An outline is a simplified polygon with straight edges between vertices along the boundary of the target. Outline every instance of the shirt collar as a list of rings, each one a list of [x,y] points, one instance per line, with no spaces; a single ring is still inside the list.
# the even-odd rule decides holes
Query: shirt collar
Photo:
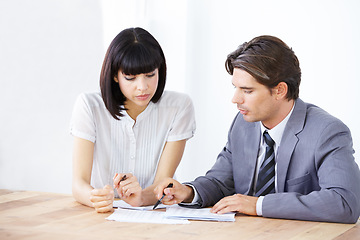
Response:
[[[141,121],[142,119],[146,118],[146,117],[151,111],[155,106],[155,104],[154,103],[150,101],[148,105],[143,112],[142,112],[137,116],[136,121],[137,122]],[[124,110],[123,113],[126,120],[133,124],[136,122],[128,115],[128,114],[126,110]]]
[[[264,131],[267,131],[272,139],[274,140],[275,144],[277,147],[280,146],[281,139],[285,128],[288,121],[293,111],[295,105],[295,101],[294,103],[291,110],[285,118],[277,125],[273,128],[271,129],[267,129],[260,121],[261,133],[262,134],[261,136],[263,135]],[[264,137],[260,137],[262,138]]]

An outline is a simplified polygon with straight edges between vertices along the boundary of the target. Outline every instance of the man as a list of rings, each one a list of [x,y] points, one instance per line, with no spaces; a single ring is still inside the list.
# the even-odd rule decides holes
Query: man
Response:
[[[259,36],[242,45],[227,57],[226,69],[232,76],[232,83],[236,89],[232,101],[236,104],[239,111],[232,124],[228,134],[228,141],[213,167],[203,176],[190,183],[181,184],[173,179],[165,179],[154,191],[159,199],[165,192],[163,204],[181,204],[199,207],[213,206],[211,212],[222,213],[233,211],[250,215],[257,215],[267,217],[331,222],[354,223],[358,220],[360,212],[360,172],[353,156],[352,139],[349,129],[339,120],[318,107],[304,102],[298,98],[301,73],[298,60],[291,48],[278,38],[270,36]],[[170,182],[174,183],[173,188],[165,188]]]

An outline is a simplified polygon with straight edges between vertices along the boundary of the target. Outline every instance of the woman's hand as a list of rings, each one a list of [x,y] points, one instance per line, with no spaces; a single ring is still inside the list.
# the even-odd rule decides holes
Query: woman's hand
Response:
[[[93,206],[98,213],[103,213],[113,211],[114,192],[110,185],[106,185],[103,189],[95,189],[91,190],[90,195],[90,201],[92,202]]]
[[[117,191],[118,194],[120,198],[132,206],[136,207],[144,205],[143,204],[142,193],[142,189],[136,177],[130,173],[122,174],[120,174],[116,173],[113,179],[114,183],[114,187]]]

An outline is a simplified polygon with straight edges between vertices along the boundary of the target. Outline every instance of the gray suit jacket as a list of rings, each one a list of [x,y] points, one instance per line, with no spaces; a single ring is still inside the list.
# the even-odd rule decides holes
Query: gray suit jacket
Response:
[[[262,208],[264,217],[320,221],[350,223],[356,222],[360,214],[360,173],[359,168],[354,160],[351,134],[348,128],[339,120],[317,107],[297,99],[293,112],[286,125],[276,158],[277,168],[277,193],[269,194],[264,197]],[[215,164],[205,175],[196,179],[191,183],[197,190],[201,199],[199,206],[203,207],[213,205],[222,198],[236,193],[252,195],[254,176],[260,139],[260,122],[252,123],[244,121],[242,115],[238,114],[235,118],[229,131],[227,144],[219,155]]]

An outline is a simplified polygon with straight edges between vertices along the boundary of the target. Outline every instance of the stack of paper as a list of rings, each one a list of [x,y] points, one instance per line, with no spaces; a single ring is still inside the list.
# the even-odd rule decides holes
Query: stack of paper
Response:
[[[166,208],[166,212],[160,211],[146,211],[148,210],[152,210],[153,206],[141,207],[133,207],[129,205],[123,201],[114,201],[114,207],[119,207],[115,212],[105,219],[114,221],[125,222],[152,223],[165,224],[187,224],[191,223],[187,220],[195,220],[216,221],[235,222],[235,213],[217,214],[211,213],[209,208],[196,209],[190,208],[186,208],[178,206],[172,206]],[[164,205],[160,207],[166,207]]]
[[[153,210],[153,205],[149,206],[138,207],[134,207],[122,200],[115,200],[113,203],[113,207],[121,208],[125,209],[140,210]],[[166,208],[167,206],[163,204],[159,204],[156,208],[157,209]]]
[[[111,220],[121,222],[129,222],[146,223],[167,224],[187,224],[191,223],[187,220],[181,219],[170,219],[165,217],[165,212],[153,211],[149,211],[121,209],[116,209],[113,214],[106,218],[107,220]]]
[[[187,208],[176,206],[171,206],[173,207],[168,207],[166,210],[165,216],[168,218],[173,219],[183,219],[196,220],[217,221],[234,222],[235,220],[235,213],[216,214],[210,212],[210,208],[203,208],[199,209]]]

